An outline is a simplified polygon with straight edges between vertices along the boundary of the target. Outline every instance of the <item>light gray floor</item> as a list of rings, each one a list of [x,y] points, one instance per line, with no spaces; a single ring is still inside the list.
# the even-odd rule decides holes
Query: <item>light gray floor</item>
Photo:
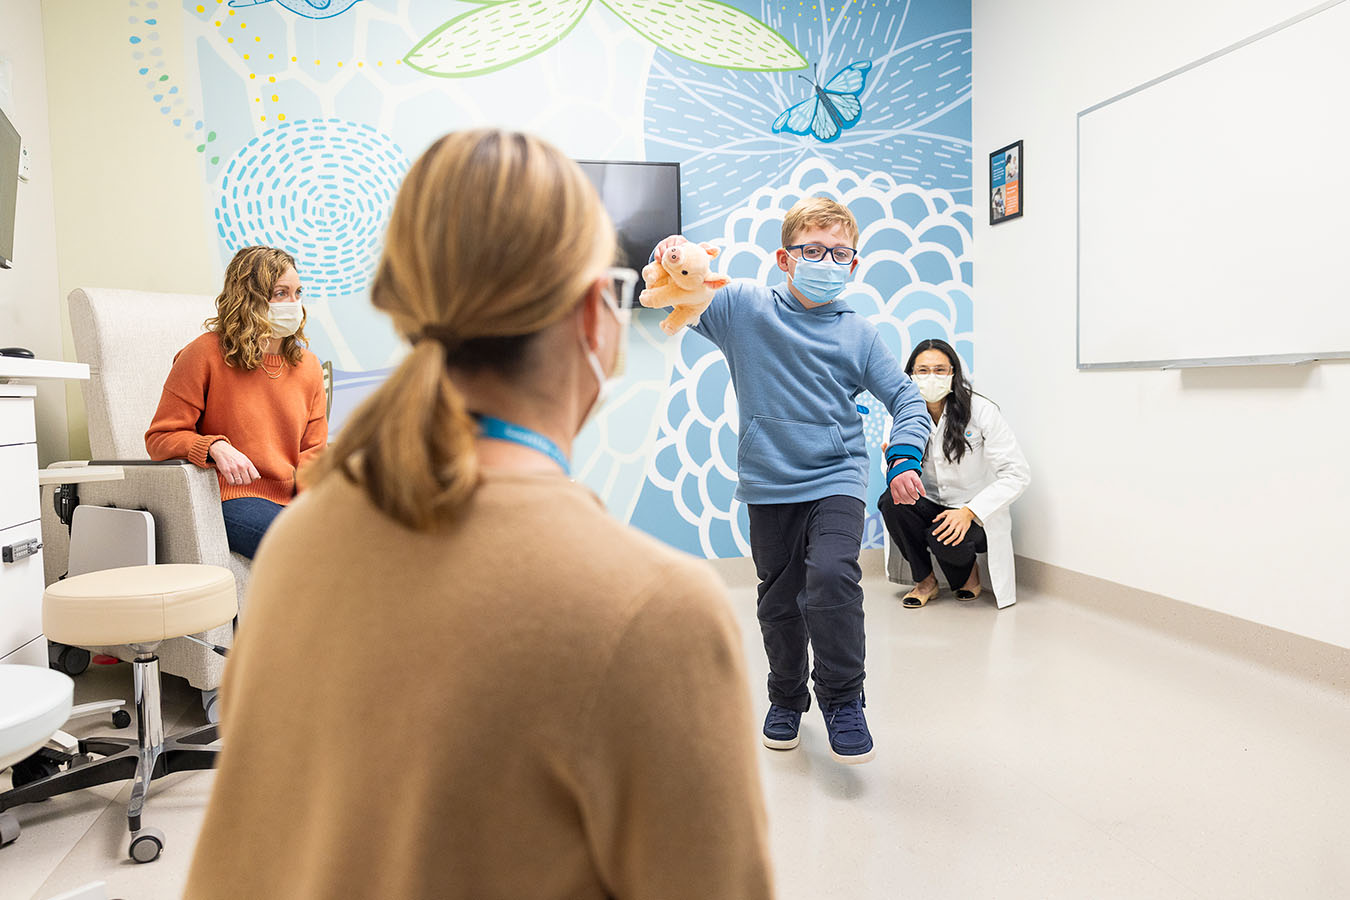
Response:
[[[829,759],[822,720],[814,709],[804,720],[802,746],[790,752],[762,751],[780,897],[796,898],[1074,898],[1222,898],[1344,898],[1350,889],[1350,698],[1084,609],[1066,600],[1030,595],[1001,613],[983,600],[965,605],[945,596],[921,610],[903,610],[894,586],[875,578],[868,582],[868,712],[879,751],[875,763],[846,769]],[[18,843],[0,850],[0,899],[45,898],[94,879],[108,880],[111,896],[139,900],[179,896],[212,776],[193,772],[156,784],[145,821],[166,831],[169,845],[160,861],[141,867],[126,860],[123,811],[129,788],[114,788],[18,810],[25,830]],[[756,698],[762,691],[763,654],[753,616],[754,588],[736,587],[731,594],[741,619]],[[79,678],[80,699],[129,691],[129,671],[123,665]],[[193,695],[175,681],[165,690],[170,722],[181,728],[200,720]]]

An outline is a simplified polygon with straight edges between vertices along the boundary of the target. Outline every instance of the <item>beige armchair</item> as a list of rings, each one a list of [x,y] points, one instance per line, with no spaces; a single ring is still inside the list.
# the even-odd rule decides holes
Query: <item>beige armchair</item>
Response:
[[[90,380],[83,385],[92,458],[97,461],[149,461],[143,436],[151,421],[175,354],[203,331],[203,322],[215,314],[213,297],[91,288],[72,291],[68,303],[77,360],[90,364]],[[180,464],[125,466],[125,480],[80,485],[79,503],[148,510],[155,519],[157,563],[192,563],[222,566],[234,574],[241,616],[250,560],[229,552],[215,470],[200,469],[185,461]],[[161,671],[182,677],[203,693],[203,705],[214,720],[214,699],[226,661],[205,647],[185,639],[166,641],[158,651]],[[53,584],[68,570],[69,534],[55,512],[54,488],[47,487],[43,499],[43,531],[46,584]],[[234,629],[229,622],[197,636],[212,644],[232,645]],[[86,648],[132,662],[136,654],[127,646]]]

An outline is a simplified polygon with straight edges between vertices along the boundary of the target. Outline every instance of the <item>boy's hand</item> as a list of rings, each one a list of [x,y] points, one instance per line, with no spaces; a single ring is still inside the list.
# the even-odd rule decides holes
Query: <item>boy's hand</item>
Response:
[[[664,239],[656,246],[653,257],[655,261],[659,261],[667,249],[688,242],[683,236],[678,235],[672,235]]]
[[[918,471],[911,470],[901,473],[891,480],[889,487],[893,501],[900,505],[913,505],[920,496],[926,496]]]

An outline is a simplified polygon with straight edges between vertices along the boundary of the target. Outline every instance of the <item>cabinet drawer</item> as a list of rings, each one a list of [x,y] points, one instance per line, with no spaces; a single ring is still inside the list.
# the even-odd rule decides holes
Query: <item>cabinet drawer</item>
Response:
[[[40,517],[40,499],[37,481],[37,449],[35,443],[7,446],[0,446],[0,529],[35,520]]]
[[[41,609],[43,589],[43,558],[40,552],[11,564],[0,563],[0,656],[4,656],[26,644],[41,634]],[[33,522],[0,531],[0,547],[40,537],[40,522]]]
[[[33,398],[21,397],[19,398],[0,398],[0,445],[32,443],[36,441],[34,410]]]

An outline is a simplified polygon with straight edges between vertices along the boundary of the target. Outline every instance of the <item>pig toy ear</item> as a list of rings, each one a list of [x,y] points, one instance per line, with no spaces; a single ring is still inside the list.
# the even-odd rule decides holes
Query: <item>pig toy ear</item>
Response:
[[[704,242],[699,245],[705,250],[710,258],[714,258],[719,255],[720,250],[711,243]]]
[[[705,286],[714,290],[719,290],[725,287],[729,284],[731,279],[727,276],[708,276],[703,282]]]

